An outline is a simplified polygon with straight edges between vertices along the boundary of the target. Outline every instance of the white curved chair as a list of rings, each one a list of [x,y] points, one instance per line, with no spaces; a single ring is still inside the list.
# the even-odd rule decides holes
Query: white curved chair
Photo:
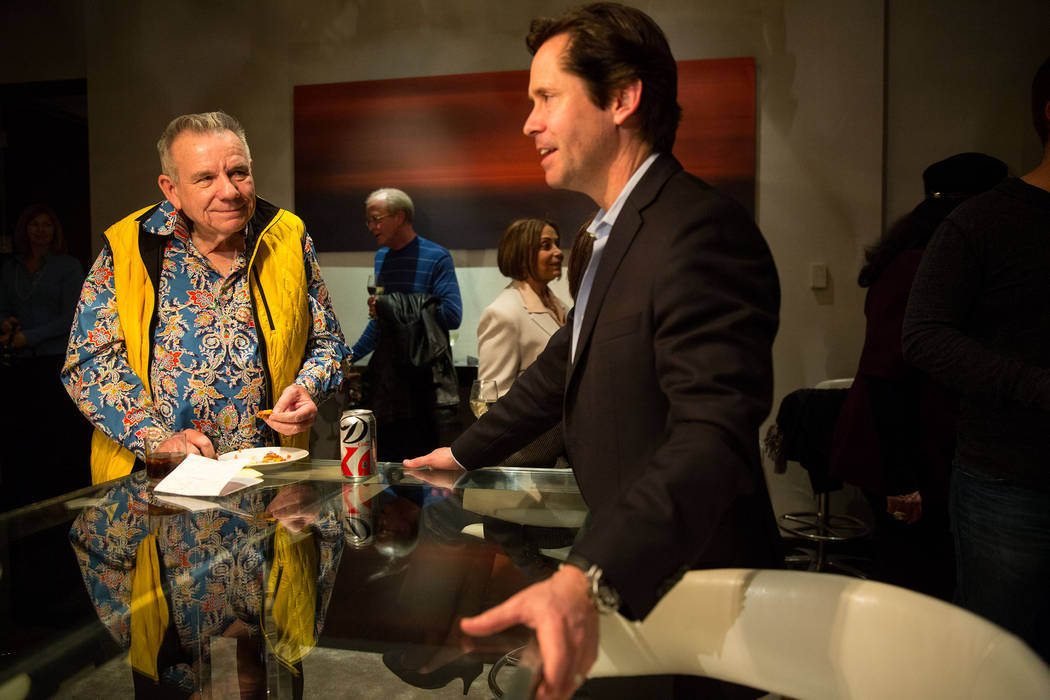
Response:
[[[804,700],[845,699],[934,700],[940,698],[1039,700],[1050,698],[1050,668],[1016,636],[961,608],[894,586],[837,575],[798,571],[726,569],[689,572],[660,602],[643,622],[631,622],[616,614],[601,617],[599,658],[589,674],[593,677],[656,674],[684,674],[713,677]]]

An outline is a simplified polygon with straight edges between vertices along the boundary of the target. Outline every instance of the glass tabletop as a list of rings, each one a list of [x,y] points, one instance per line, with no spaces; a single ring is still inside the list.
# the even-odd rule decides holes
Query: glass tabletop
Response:
[[[185,499],[155,493],[143,472],[0,515],[0,690],[27,697],[90,695],[93,687],[106,695],[225,697],[225,693],[285,697],[391,697],[406,691],[492,697],[485,675],[528,639],[528,630],[519,627],[482,640],[461,634],[457,620],[483,611],[556,570],[587,514],[570,470],[493,468],[467,473],[415,473],[394,464],[379,464],[376,475],[361,481],[344,480],[337,460],[313,460],[259,467],[264,482],[224,497]]]

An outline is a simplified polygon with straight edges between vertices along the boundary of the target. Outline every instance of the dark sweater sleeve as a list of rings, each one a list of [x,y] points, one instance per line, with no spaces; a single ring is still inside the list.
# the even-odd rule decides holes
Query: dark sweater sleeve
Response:
[[[985,257],[979,231],[967,231],[950,218],[941,224],[926,250],[911,290],[903,324],[902,343],[905,358],[916,367],[928,373],[942,384],[962,394],[981,394],[998,403],[1010,401],[1028,407],[1050,410],[1050,372],[993,349],[979,339],[972,326],[973,312],[986,281]]]

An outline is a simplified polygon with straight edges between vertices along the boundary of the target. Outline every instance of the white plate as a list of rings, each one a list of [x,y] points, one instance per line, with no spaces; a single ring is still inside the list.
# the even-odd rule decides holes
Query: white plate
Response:
[[[305,449],[286,447],[256,447],[232,451],[218,456],[219,461],[229,461],[234,460],[244,462],[246,466],[254,466],[289,463],[309,457],[309,452]],[[283,458],[283,462],[263,462],[262,460],[265,455],[272,452],[279,455]]]

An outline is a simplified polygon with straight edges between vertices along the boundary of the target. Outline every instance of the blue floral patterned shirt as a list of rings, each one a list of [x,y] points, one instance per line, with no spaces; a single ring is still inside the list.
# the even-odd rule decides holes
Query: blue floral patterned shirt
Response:
[[[89,272],[78,303],[62,375],[63,383],[83,414],[106,435],[142,456],[142,430],[154,424],[174,430],[193,428],[209,436],[218,454],[246,447],[261,446],[276,442],[272,431],[256,414],[263,406],[266,378],[249,296],[246,254],[239,254],[228,277],[223,277],[192,242],[184,218],[166,201],[142,224],[152,233],[173,234],[164,251],[160,273],[153,361],[150,370],[152,397],[128,363],[116,305],[112,255],[107,243]],[[342,382],[341,362],[349,353],[333,310],[311,240],[307,234],[303,252],[312,325],[303,361],[295,383],[303,386],[317,403]],[[285,387],[274,387],[273,402]]]

